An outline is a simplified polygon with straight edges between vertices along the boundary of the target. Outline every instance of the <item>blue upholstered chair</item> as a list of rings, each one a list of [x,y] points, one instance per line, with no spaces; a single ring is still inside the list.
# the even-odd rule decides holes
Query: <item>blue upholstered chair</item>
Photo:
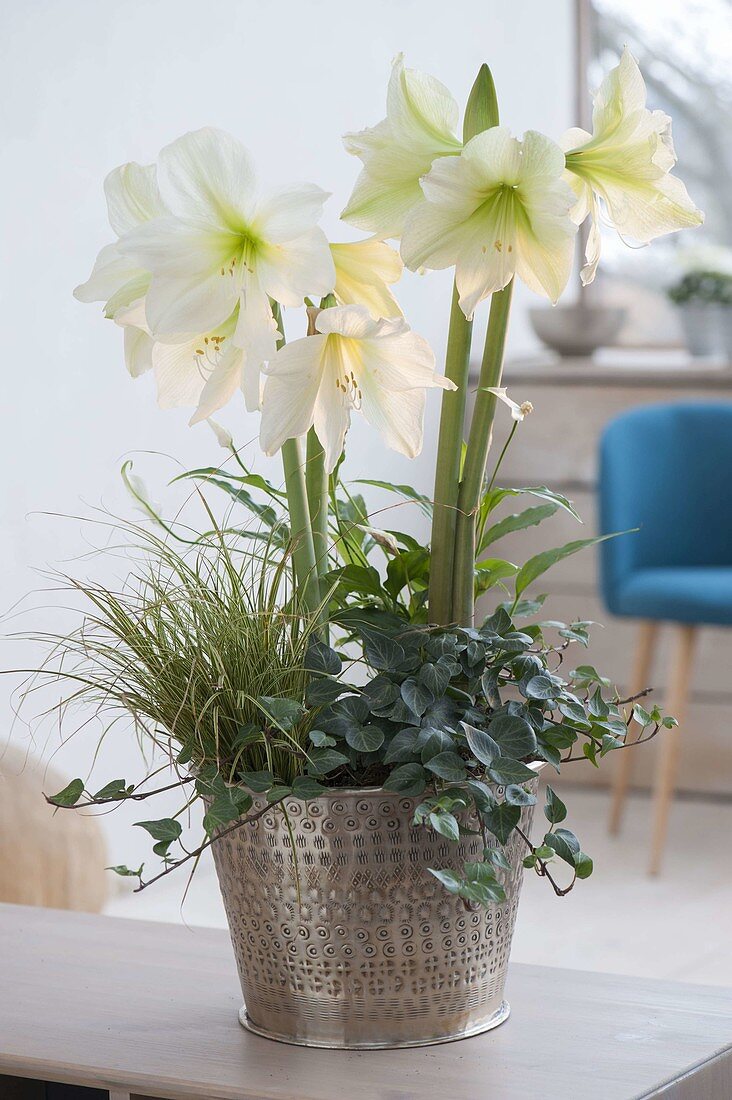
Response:
[[[696,629],[704,624],[732,625],[732,404],[681,403],[636,408],[611,422],[602,436],[600,460],[600,525],[603,533],[639,528],[638,532],[601,543],[602,593],[609,612],[641,621],[638,649],[630,692],[646,688],[660,623],[671,623],[676,634],[666,709],[682,722],[687,699]],[[663,733],[654,785],[654,820],[650,872],[659,872],[670,805],[673,796],[679,744],[677,730]],[[613,793],[611,831],[619,828],[634,752],[621,752]]]

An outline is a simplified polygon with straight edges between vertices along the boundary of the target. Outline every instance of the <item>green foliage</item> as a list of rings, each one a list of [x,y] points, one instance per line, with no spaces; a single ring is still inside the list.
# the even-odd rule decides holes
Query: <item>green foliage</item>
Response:
[[[61,791],[54,795],[48,797],[48,801],[53,805],[60,807],[67,807],[74,806],[80,799],[84,791],[84,781],[79,778],[73,780]]]
[[[708,271],[697,271],[688,273],[668,290],[668,296],[671,301],[677,304],[698,303],[732,306],[732,274],[710,270]]]
[[[77,586],[93,607],[78,633],[60,641],[58,673],[74,684],[74,697],[132,716],[139,733],[170,754],[188,796],[178,815],[136,822],[149,835],[167,873],[255,814],[255,798],[277,807],[284,798],[313,799],[332,788],[377,786],[420,801],[413,823],[455,843],[466,833],[483,836],[483,860],[467,862],[460,873],[434,868],[436,880],[466,901],[487,904],[504,898],[501,876],[512,868],[504,847],[517,836],[523,809],[535,803],[537,768],[582,761],[597,765],[608,752],[625,748],[629,721],[642,741],[673,721],[637,702],[625,713],[610,682],[588,664],[565,673],[565,650],[587,646],[591,622],[533,621],[544,600],[526,592],[553,564],[601,540],[584,538],[536,555],[522,566],[484,554],[487,548],[562,511],[577,517],[570,501],[543,486],[485,491],[475,523],[480,556],[475,568],[475,594],[498,588],[505,597],[480,627],[438,627],[428,624],[430,552],[412,536],[376,526],[365,501],[331,477],[329,507],[330,552],[322,580],[330,628],[305,612],[295,599],[281,491],[243,468],[242,475],[209,468],[194,473],[264,525],[263,552],[251,551],[251,532],[234,524],[187,542],[184,550],[144,532],[144,561],[120,594],[95,585]],[[593,863],[564,824],[568,809],[549,786],[543,810],[550,827],[537,847],[520,831],[526,862],[557,886],[548,867],[562,864],[576,880],[589,876]],[[156,790],[115,778],[91,795],[79,778],[48,800],[60,808],[153,796]],[[204,844],[192,851],[181,848],[181,816],[195,799],[203,800]],[[393,492],[403,504],[430,512],[430,502],[410,486],[363,482]],[[541,502],[495,519],[495,510],[524,494]],[[115,872],[140,879],[142,872],[119,866]]]
[[[611,534],[582,540],[575,540],[560,547],[541,552],[530,559],[520,569],[515,581],[515,592],[517,600],[529,585],[555,564],[569,556],[615,536]]]

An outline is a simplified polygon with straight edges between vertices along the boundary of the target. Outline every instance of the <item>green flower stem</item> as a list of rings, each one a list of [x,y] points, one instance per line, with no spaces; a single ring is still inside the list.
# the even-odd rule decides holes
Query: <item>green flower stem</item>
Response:
[[[455,566],[455,543],[458,514],[457,509],[462,457],[463,437],[473,322],[466,319],[459,305],[457,287],[454,285],[447,346],[445,375],[457,385],[457,390],[443,392],[437,452],[431,548],[429,599],[429,622],[439,625],[448,625],[456,619],[453,603],[453,577]],[[463,121],[463,139],[465,143],[483,131],[499,124],[498,102],[492,75],[487,65],[483,64],[480,68],[469,96]]]
[[[310,525],[310,515],[307,504],[307,490],[305,484],[305,468],[303,462],[303,453],[298,439],[287,439],[282,445],[282,463],[285,474],[285,490],[287,494],[287,506],[293,542],[293,561],[298,593],[306,610],[313,613],[317,612],[320,597],[313,539],[313,529]]]
[[[497,397],[485,390],[500,386],[513,285],[512,280],[504,289],[493,294],[492,298],[479,383],[467,445],[462,477],[458,497],[453,578],[452,612],[454,621],[462,625],[472,626],[474,618],[474,580],[476,517],[482,493]]]
[[[299,596],[305,610],[312,613],[318,612],[321,603],[314,545],[306,485],[305,471],[300,440],[293,438],[285,441],[281,450],[291,531],[293,563]],[[277,343],[278,349],[286,345],[280,303],[272,302],[272,310],[281,335]]]
[[[457,387],[456,391],[443,391],[437,451],[432,529],[429,598],[429,621],[434,624],[446,625],[453,621],[452,604],[452,591],[457,509],[470,353],[472,336],[472,322],[466,319],[459,305],[457,288],[453,287],[453,292],[446,357],[445,374]]]
[[[325,466],[325,452],[312,426],[307,434],[306,457],[306,470],[305,474],[311,527],[313,534],[314,549],[319,587],[322,596],[322,586],[320,580],[328,570],[328,521],[329,479]],[[317,335],[316,320],[318,315],[322,310],[334,307],[337,303],[334,295],[330,294],[321,299],[319,308],[309,307],[307,311],[308,319],[307,336]]]
[[[327,571],[328,559],[328,477],[325,467],[325,453],[313,427],[307,433],[305,476],[311,526],[312,530],[317,573],[319,578]]]
[[[311,526],[302,453],[299,439],[289,439],[283,445],[281,449],[293,547],[293,562],[299,595],[305,609],[312,613],[318,612],[320,597],[312,528]]]

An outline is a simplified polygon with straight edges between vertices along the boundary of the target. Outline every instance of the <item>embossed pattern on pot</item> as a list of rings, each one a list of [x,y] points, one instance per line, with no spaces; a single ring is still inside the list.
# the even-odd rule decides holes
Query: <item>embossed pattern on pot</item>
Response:
[[[473,909],[444,889],[427,868],[459,869],[465,860],[482,860],[483,838],[466,834],[457,845],[411,823],[419,799],[401,797],[382,790],[335,792],[306,803],[289,799],[283,804],[295,838],[296,874],[285,814],[278,808],[220,839],[213,850],[247,1009],[241,1022],[269,1037],[310,1045],[359,1048],[430,1044],[477,1033],[500,1023],[509,1014],[503,993],[523,871],[521,837],[514,831],[505,850],[514,870],[504,873],[505,902]],[[534,806],[522,809],[521,829],[528,833]],[[460,824],[473,829],[477,823],[467,818]],[[500,799],[504,789],[493,788]]]

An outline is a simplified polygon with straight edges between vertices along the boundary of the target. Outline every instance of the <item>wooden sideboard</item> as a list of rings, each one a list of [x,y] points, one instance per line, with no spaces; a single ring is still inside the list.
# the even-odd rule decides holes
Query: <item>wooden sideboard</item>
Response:
[[[732,401],[732,366],[692,360],[680,352],[647,353],[614,351],[600,354],[596,360],[560,360],[546,356],[507,362],[503,377],[510,396],[517,401],[531,400],[535,410],[520,426],[501,468],[499,483],[510,486],[544,484],[572,498],[584,520],[582,528],[564,512],[536,527],[510,536],[496,546],[496,553],[518,563],[542,549],[596,533],[597,446],[604,426],[618,414],[640,405],[686,401]],[[693,686],[679,773],[679,790],[732,795],[732,631],[709,628],[702,631],[693,676]],[[591,620],[604,625],[593,628],[590,650],[574,650],[574,663],[591,663],[626,687],[635,645],[636,624],[612,617],[601,603],[598,585],[598,554],[590,549],[558,564],[537,585],[535,590],[550,593],[545,606],[546,618]],[[633,781],[638,785],[649,786],[656,747],[653,743],[638,751]],[[571,776],[563,774],[563,782],[607,784],[614,761],[600,771],[584,765]],[[667,650],[663,644],[650,682],[662,700],[666,676]],[[729,499],[719,506],[732,508],[732,487]],[[514,502],[513,511],[528,505],[522,504]],[[497,442],[505,437],[497,430]]]
[[[243,1030],[236,1016],[242,1000],[227,932],[0,904],[0,1097],[4,1100],[362,1100],[539,1100],[642,1100],[728,1100],[732,1093],[732,996],[729,990],[525,965],[511,966],[507,992],[513,1014],[504,1025],[479,1037],[425,1048],[375,1051],[317,1050],[276,1043]]]

